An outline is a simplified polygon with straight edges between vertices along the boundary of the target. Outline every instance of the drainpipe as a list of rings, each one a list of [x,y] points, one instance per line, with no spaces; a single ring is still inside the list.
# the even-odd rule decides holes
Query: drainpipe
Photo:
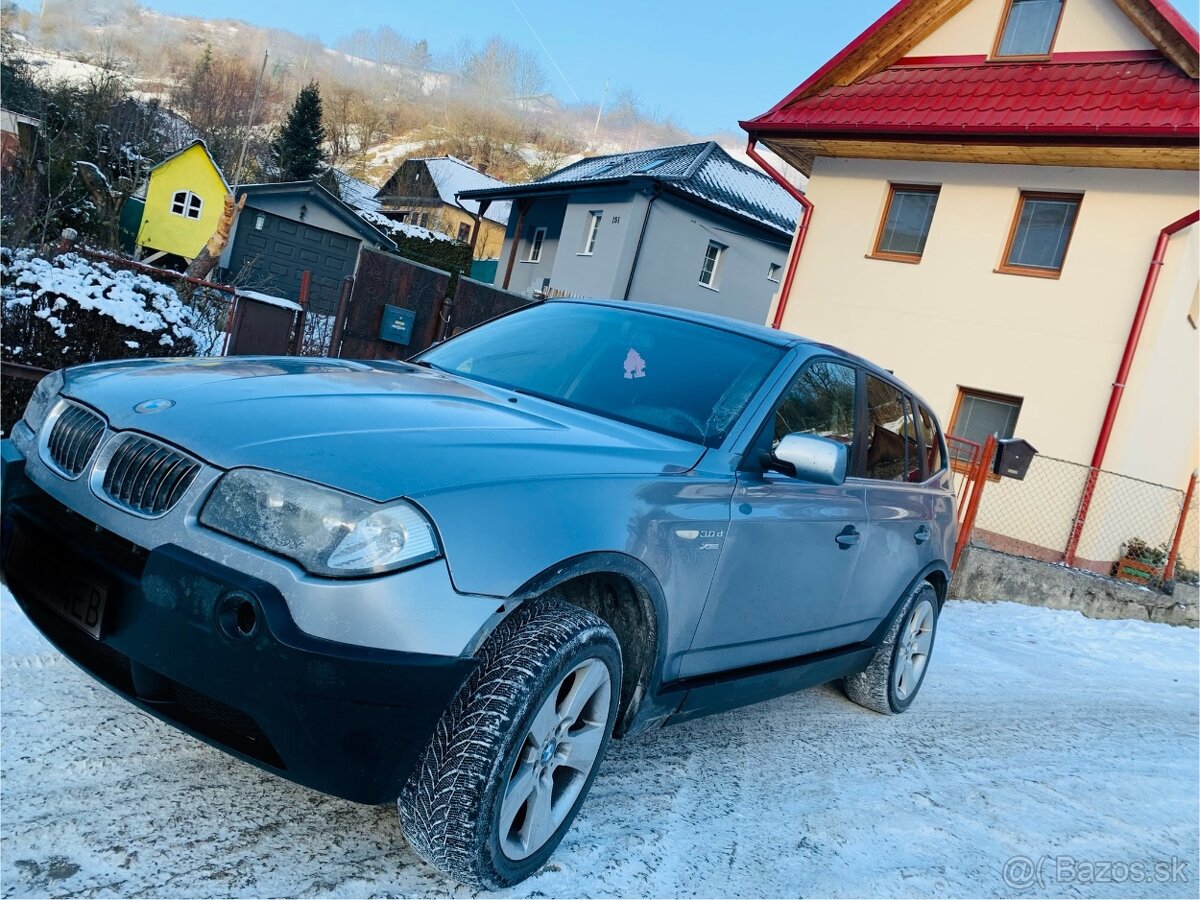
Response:
[[[747,155],[757,163],[768,175],[801,204],[803,211],[794,242],[786,273],[781,286],[780,297],[771,326],[778,331],[781,326],[807,233],[814,208],[814,204],[797,188],[763,158],[755,149],[756,139],[751,137],[747,146]]]
[[[630,294],[642,248],[652,207],[661,194],[661,186],[656,183],[646,209],[641,228],[626,286],[624,291],[623,300],[629,300]]]
[[[523,230],[525,215],[530,202],[528,199],[521,199],[517,201],[518,207],[518,216],[503,280],[502,289],[508,289],[512,272]]]
[[[1154,253],[1150,262],[1142,291],[1115,380],[1112,386],[1112,392],[1097,441],[1079,506],[1065,550],[1064,561],[1069,567],[1074,565],[1077,550],[1111,434],[1151,301],[1164,260],[1170,237],[1200,220],[1200,209],[1166,226],[1160,231]]]

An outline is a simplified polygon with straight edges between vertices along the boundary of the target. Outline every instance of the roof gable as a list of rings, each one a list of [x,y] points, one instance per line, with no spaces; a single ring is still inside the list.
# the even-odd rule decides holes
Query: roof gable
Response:
[[[451,156],[411,158],[402,163],[374,196],[380,198],[391,196],[411,196],[412,192],[401,184],[401,172],[411,172],[414,165],[424,169],[439,199],[445,204],[458,207],[473,215],[478,214],[479,204],[474,201],[460,201],[458,194],[465,191],[485,190],[505,187],[507,183],[488,175],[461,159]],[[498,203],[491,206],[484,214],[484,218],[503,224],[507,223],[510,213],[509,203]]]
[[[814,95],[831,87],[849,85],[893,65],[911,52],[970,4],[973,0],[900,0],[896,4],[763,116],[768,116],[791,103]],[[1167,0],[1111,0],[1165,56],[1192,79],[1200,73],[1200,44],[1196,31]]]
[[[633,179],[643,179],[683,197],[697,201],[786,234],[794,230],[800,205],[768,176],[734,159],[714,141],[585,158],[533,182],[490,191],[472,192],[466,196],[478,199],[557,193],[589,186],[623,185]]]
[[[374,244],[395,251],[397,245],[380,230],[357,213],[355,209],[335,196],[315,181],[299,181],[293,182],[250,184],[238,186],[238,195],[251,197],[260,196],[277,196],[302,198],[306,201],[313,201],[323,206],[346,225]]]
[[[164,173],[175,167],[178,161],[182,161],[184,157],[194,158],[207,163],[227,194],[231,189],[222,172],[216,163],[203,140],[198,139],[171,154],[151,169],[148,177],[153,178],[158,174]]]
[[[768,112],[741,125],[807,174],[816,155],[962,161],[1182,169],[1196,169],[1200,119],[1196,78],[1181,66],[1195,66],[1197,35],[1164,0],[1067,0],[1058,33],[1072,32],[1066,46],[1111,45],[1118,49],[1051,51],[1047,58],[990,58],[991,46],[1008,5],[1000,0],[944,0],[902,0],[858,38]],[[947,49],[979,47],[957,41],[978,41],[985,30],[988,52],[941,55]],[[926,56],[907,56],[905,48],[940,51]],[[1132,25],[1154,43],[1149,50]],[[1068,30],[1067,9],[1076,16]]]

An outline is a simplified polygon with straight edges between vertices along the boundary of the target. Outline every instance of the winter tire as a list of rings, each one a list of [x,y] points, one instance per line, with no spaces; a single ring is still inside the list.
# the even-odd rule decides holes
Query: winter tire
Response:
[[[862,706],[883,714],[896,714],[904,712],[916,697],[927,671],[935,636],[938,613],[938,597],[931,583],[921,582],[904,605],[865,670],[844,679],[844,690],[849,699]]]
[[[492,888],[514,885],[532,874],[549,858],[569,828],[594,779],[610,739],[619,701],[622,659],[613,630],[594,614],[551,597],[524,605],[502,622],[480,650],[481,663],[442,717],[418,765],[398,798],[399,817],[408,842],[424,860],[453,878],[472,886]]]

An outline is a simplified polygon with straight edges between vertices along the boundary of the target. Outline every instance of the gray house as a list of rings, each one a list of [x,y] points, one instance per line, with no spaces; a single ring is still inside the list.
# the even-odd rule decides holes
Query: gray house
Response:
[[[462,191],[459,198],[479,201],[484,210],[490,202],[514,201],[494,282],[496,286],[531,295],[566,295],[638,300],[720,314],[757,323],[763,322],[779,283],[800,206],[770,178],[737,161],[712,142],[583,159],[535,182],[495,189]]]
[[[355,273],[362,247],[395,252],[396,242],[358,215],[357,211],[313,181],[240,185],[237,196],[246,198],[245,207],[238,216],[220,263],[230,277],[241,276],[244,282],[258,290],[297,300],[303,270],[311,271],[310,304],[313,311],[328,315],[335,311],[343,277]]]

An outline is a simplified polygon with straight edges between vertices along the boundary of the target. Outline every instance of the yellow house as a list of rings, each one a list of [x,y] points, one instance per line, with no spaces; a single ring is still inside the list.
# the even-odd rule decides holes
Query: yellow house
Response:
[[[768,112],[743,123],[753,145],[764,144],[807,177],[804,215],[768,323],[844,347],[896,371],[934,406],[950,432],[979,442],[990,433],[1027,438],[1041,454],[1181,489],[1197,464],[1200,351],[1198,339],[1198,53],[1196,32],[1166,0],[902,0]],[[1113,560],[1114,547],[1079,545],[1080,557]],[[998,496],[1019,486],[1004,482],[990,490]],[[1071,530],[1070,507],[1060,527]]]
[[[230,193],[230,188],[202,140],[197,140],[165,159],[151,170],[143,213],[136,240],[139,255],[144,262],[154,263],[166,256],[176,256],[190,262],[200,251],[215,231],[222,213],[225,196]]]

